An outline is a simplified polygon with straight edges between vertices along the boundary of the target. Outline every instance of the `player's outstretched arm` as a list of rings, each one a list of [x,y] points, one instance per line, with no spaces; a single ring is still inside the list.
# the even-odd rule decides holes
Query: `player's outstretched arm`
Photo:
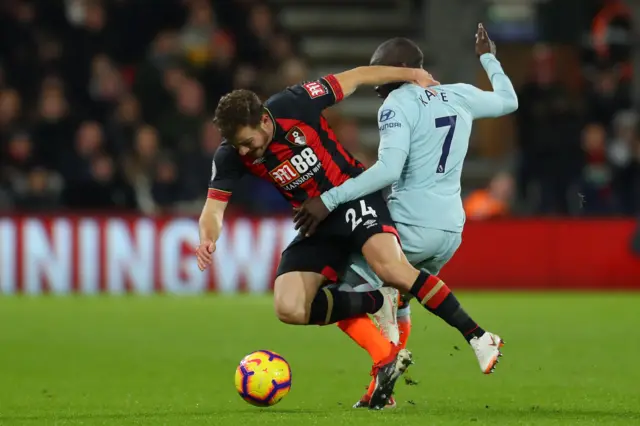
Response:
[[[518,97],[510,80],[502,68],[500,63],[495,56],[496,51],[495,44],[490,39],[482,24],[479,24],[476,35],[476,53],[480,59],[480,61],[487,74],[493,88],[493,92],[483,91],[471,85],[461,85],[465,87],[460,93],[465,99],[474,118],[482,118],[497,117],[512,113],[518,109]]]
[[[384,189],[398,180],[401,174],[408,155],[411,136],[412,123],[416,120],[416,112],[411,103],[407,104],[388,98],[378,111],[378,124],[380,135],[380,142],[378,152],[378,159],[376,163],[357,177],[348,180],[340,186],[335,187],[321,195],[321,199],[330,211],[342,204],[362,197],[368,194]]]
[[[377,86],[397,82],[408,82],[417,84],[423,87],[427,87],[435,85],[439,85],[428,72],[423,69],[383,66],[362,66],[334,75],[341,87],[345,97],[349,96],[361,85]]]
[[[221,233],[225,209],[228,203],[226,201],[222,201],[212,198],[208,198],[205,203],[199,221],[199,226],[200,244],[196,250],[196,255],[199,268],[202,270],[206,269],[212,262],[212,255],[216,248],[216,243]]]

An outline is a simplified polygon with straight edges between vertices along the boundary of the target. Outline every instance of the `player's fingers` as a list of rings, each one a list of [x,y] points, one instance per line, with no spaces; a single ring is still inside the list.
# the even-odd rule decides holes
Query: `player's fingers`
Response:
[[[199,261],[201,261],[204,263],[210,263],[212,259],[211,253],[206,250],[200,248],[196,251],[196,255]]]
[[[200,269],[203,269],[207,263],[201,256],[197,256],[197,263]]]
[[[198,258],[197,261],[198,268],[202,271],[206,268],[206,265],[202,262],[200,258]]]
[[[486,37],[486,32],[484,29],[483,25],[481,23],[479,24],[478,25],[478,35],[480,40],[484,40]]]
[[[299,209],[295,211],[294,218],[294,222],[298,222],[304,216],[306,212],[302,209]]]
[[[309,216],[304,217],[304,221],[301,225],[301,232],[306,236],[310,236],[309,230],[313,222],[313,218]]]
[[[310,226],[308,231],[307,232],[307,236],[309,236],[315,233],[318,225],[320,223],[316,220],[314,220]]]
[[[306,216],[301,212],[294,218],[295,228],[295,230],[299,230],[304,225],[305,219]]]

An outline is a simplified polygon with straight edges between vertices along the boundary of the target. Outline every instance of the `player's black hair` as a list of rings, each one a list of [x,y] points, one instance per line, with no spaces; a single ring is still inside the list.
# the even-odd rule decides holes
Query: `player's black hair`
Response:
[[[370,65],[378,65],[402,67],[415,68],[423,68],[424,54],[416,43],[406,38],[396,37],[383,42],[376,50],[372,56],[370,61]],[[390,92],[400,87],[403,83],[392,83],[374,88],[380,97],[386,98]]]
[[[235,135],[239,128],[246,126],[254,128],[259,125],[264,109],[263,104],[257,94],[250,90],[240,89],[231,92],[221,98],[216,109],[213,121],[217,125],[220,130],[222,137],[234,143]]]

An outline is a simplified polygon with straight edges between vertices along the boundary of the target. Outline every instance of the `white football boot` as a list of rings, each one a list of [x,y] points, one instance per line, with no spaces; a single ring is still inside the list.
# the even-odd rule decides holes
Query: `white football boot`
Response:
[[[396,345],[398,344],[400,337],[397,319],[397,314],[399,298],[399,291],[391,287],[382,287],[380,290],[384,297],[384,303],[380,310],[376,312],[373,316],[381,332],[386,339]]]
[[[500,350],[504,343],[502,339],[497,335],[486,331],[481,337],[473,337],[469,343],[473,349],[479,363],[481,369],[484,374],[491,374],[494,370],[502,354]]]

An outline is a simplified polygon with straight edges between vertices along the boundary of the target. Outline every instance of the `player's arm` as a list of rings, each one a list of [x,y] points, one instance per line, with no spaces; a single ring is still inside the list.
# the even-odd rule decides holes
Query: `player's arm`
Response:
[[[200,244],[196,251],[198,265],[202,271],[212,263],[212,254],[215,250],[217,241],[222,231],[224,213],[236,182],[245,172],[244,166],[239,159],[237,153],[230,145],[223,143],[215,153],[212,165],[212,174],[207,195],[207,199],[203,208],[199,221],[199,228]]]
[[[485,118],[502,116],[516,111],[518,107],[518,98],[513,86],[509,78],[504,72],[500,63],[495,56],[496,46],[490,39],[482,24],[479,24],[476,36],[476,51],[491,83],[493,91],[484,91],[470,85],[461,85],[462,89],[459,94],[462,96],[469,110],[474,118]]]
[[[493,88],[493,91],[484,91],[473,86],[469,86],[466,98],[469,108],[474,118],[491,118],[498,117],[509,114],[516,111],[518,107],[518,97],[510,80],[503,70],[500,63],[492,53],[485,53],[480,58],[481,64],[485,70]]]
[[[387,100],[380,109],[378,115],[378,123],[380,134],[380,142],[377,162],[358,176],[348,180],[340,186],[335,187],[321,195],[321,199],[329,211],[333,211],[338,206],[347,202],[358,199],[368,194],[384,189],[398,180],[401,174],[409,152],[412,122],[416,119],[411,112],[411,104],[403,109],[398,103]]]
[[[364,85],[373,86],[378,86],[398,82],[409,82],[418,84],[425,87],[438,84],[426,70],[419,68],[393,67],[385,66],[362,66],[334,75],[335,79],[340,86],[345,98],[349,96],[360,86]]]
[[[346,97],[353,93],[358,86],[365,85],[377,86],[395,82],[411,82],[426,87],[439,84],[427,71],[420,69],[380,66],[362,66],[338,74],[325,76],[317,80],[300,84],[287,89],[271,98],[268,107],[287,111],[287,114],[294,117],[303,114],[305,110],[310,110],[314,113],[320,113],[325,109],[341,101]],[[291,110],[291,105],[295,105],[295,109]],[[308,108],[300,108],[300,104],[305,106]]]

